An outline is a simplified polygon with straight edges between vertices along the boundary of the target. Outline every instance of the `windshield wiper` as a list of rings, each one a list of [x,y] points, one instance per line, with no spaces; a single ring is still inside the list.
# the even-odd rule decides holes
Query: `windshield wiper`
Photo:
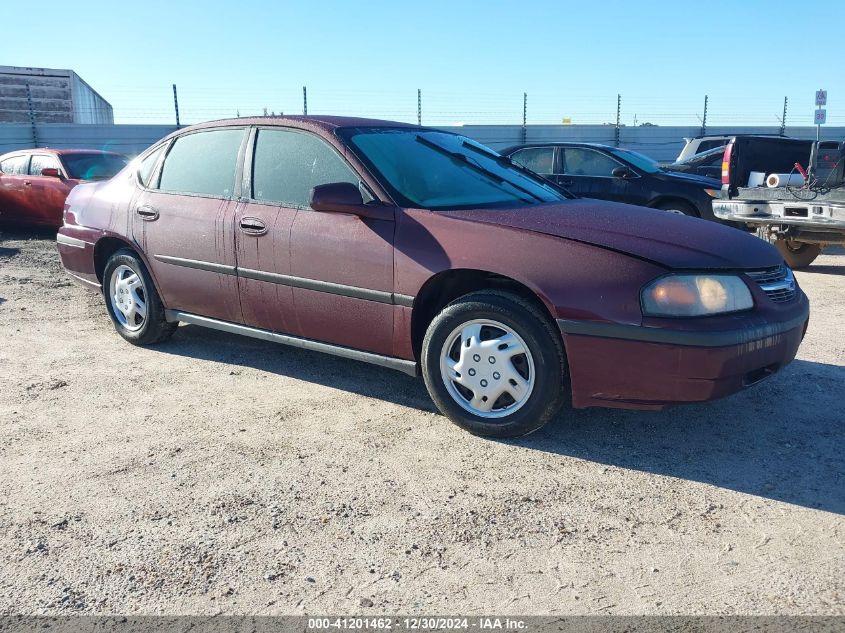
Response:
[[[462,145],[467,148],[490,158],[500,163],[513,168],[533,178],[538,178],[557,192],[562,193],[569,198],[576,198],[573,194],[542,175],[535,172],[514,161],[509,157],[501,155],[482,147],[477,146],[464,140]]]
[[[543,198],[535,194],[529,190],[508,180],[476,163],[464,154],[452,151],[420,135],[416,135],[416,140],[440,153],[460,162],[498,184],[506,184],[540,202],[546,202]]]

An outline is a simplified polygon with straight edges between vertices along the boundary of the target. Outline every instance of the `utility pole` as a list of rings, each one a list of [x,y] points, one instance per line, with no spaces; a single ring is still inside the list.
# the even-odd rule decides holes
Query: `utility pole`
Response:
[[[704,106],[702,122],[701,131],[701,136],[705,136],[706,134],[707,117],[708,105],[708,95],[705,95],[704,102]]]
[[[618,147],[620,143],[620,131],[621,109],[621,94],[617,94],[617,111],[616,115],[615,136],[615,146]]]
[[[307,90],[306,86],[303,86],[303,116],[307,116],[308,112],[307,111]]]
[[[175,82],[172,86],[173,92],[174,105],[175,113],[176,124],[177,130],[180,126],[180,119],[178,102],[177,89]]]
[[[421,104],[421,89],[418,89],[417,94],[418,99],[417,102],[417,107],[418,105],[417,112],[418,126],[421,126],[422,107]]]
[[[30,84],[26,82],[27,102],[29,114],[33,147],[38,147],[38,141],[36,125],[36,121]]]
[[[523,109],[522,132],[522,144],[526,143],[527,137],[527,93],[523,92]]]
[[[786,126],[787,108],[788,102],[788,98],[786,95],[784,98],[783,111],[783,115],[781,121],[780,135],[785,137]]]

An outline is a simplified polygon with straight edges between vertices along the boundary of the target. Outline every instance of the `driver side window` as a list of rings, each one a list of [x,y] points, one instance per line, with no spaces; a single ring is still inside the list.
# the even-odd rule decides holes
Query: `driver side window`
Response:
[[[361,188],[358,175],[353,171],[334,149],[321,139],[307,132],[277,129],[258,129],[256,138],[252,173],[253,187],[252,197],[255,201],[276,203],[295,208],[309,208],[311,189],[317,185],[341,182],[348,182]],[[368,197],[362,192],[365,203]]]
[[[564,153],[564,174],[574,176],[612,177],[612,171],[616,168],[621,166],[620,163],[601,153],[592,149],[572,147],[566,147]]]

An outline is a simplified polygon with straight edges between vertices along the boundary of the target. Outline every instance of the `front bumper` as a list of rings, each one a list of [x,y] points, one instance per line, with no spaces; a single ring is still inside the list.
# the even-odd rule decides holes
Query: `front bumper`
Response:
[[[710,331],[685,331],[648,327],[577,321],[557,320],[564,338],[570,371],[573,406],[578,408],[595,406],[636,409],[661,409],[671,405],[708,401],[724,397],[757,383],[776,372],[793,360],[806,331],[809,317],[809,303],[802,292],[792,314],[784,320],[730,330]]]

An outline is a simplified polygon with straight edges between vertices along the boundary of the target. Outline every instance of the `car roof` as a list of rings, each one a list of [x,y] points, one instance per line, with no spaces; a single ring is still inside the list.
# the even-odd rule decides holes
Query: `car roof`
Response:
[[[343,127],[376,127],[393,128],[398,127],[421,128],[415,124],[369,118],[331,115],[281,115],[283,116],[247,117],[221,119],[197,124],[178,130],[182,132],[188,129],[201,129],[239,125],[284,126],[306,128],[318,128],[328,131]]]
[[[555,141],[547,142],[530,143],[514,145],[503,149],[499,153],[505,155],[520,149],[550,147],[584,147],[605,150],[625,149],[599,143],[581,142]]]
[[[785,135],[778,134],[750,133],[738,133],[734,134],[703,135],[687,137],[687,140],[704,140],[711,139],[715,140],[720,139],[729,139],[735,137],[747,137],[751,136],[762,137],[785,138],[790,138]]]
[[[96,154],[118,156],[125,157],[120,153],[96,149],[74,148],[58,148],[40,147],[38,148],[29,148],[11,151],[0,156],[0,158],[37,153],[38,154],[46,154],[60,156],[64,155],[83,154]]]

